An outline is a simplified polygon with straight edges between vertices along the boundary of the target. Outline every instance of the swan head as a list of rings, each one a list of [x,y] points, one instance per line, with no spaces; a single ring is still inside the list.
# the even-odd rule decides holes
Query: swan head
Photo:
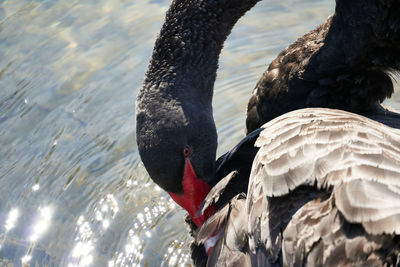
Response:
[[[152,180],[163,189],[168,192],[179,205],[186,209],[197,227],[203,223],[207,217],[200,216],[196,213],[202,201],[211,189],[209,185],[215,178],[216,169],[215,164],[217,144],[217,134],[213,118],[209,111],[192,105],[163,97],[153,101],[147,97],[145,101],[138,101],[136,111],[137,142],[140,156],[144,165]]]

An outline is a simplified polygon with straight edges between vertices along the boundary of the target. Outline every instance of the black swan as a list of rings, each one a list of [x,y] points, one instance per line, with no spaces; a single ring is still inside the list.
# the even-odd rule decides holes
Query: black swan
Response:
[[[247,127],[248,135],[233,149],[216,160],[217,137],[211,105],[219,55],[224,42],[237,20],[260,0],[174,0],[167,13],[165,22],[157,39],[144,83],[137,97],[136,110],[136,133],[140,156],[152,180],[169,193],[176,202],[188,211],[195,241],[192,245],[192,258],[196,266],[232,266],[351,265],[397,265],[400,260],[400,179],[400,131],[390,127],[400,128],[399,115],[383,107],[379,104],[393,93],[393,85],[386,71],[400,70],[400,57],[396,57],[400,48],[400,3],[396,0],[337,0],[336,12],[327,22],[297,41],[278,56],[256,86],[248,106]],[[346,111],[316,107],[340,108]]]

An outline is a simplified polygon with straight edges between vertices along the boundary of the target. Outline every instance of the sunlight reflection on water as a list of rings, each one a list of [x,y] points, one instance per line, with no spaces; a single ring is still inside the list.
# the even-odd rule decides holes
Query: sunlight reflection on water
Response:
[[[19,212],[18,208],[12,208],[9,213],[7,219],[5,223],[6,232],[7,232],[13,228],[14,228],[16,221],[17,220],[19,216]]]

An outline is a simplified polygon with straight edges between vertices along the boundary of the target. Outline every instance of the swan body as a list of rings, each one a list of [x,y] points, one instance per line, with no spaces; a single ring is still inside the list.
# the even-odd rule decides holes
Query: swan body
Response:
[[[222,225],[223,238],[218,241],[208,259],[209,266],[214,266],[219,262],[239,263],[249,263],[253,266],[267,266],[271,265],[286,266],[310,265],[315,266],[352,266],[364,264],[371,266],[395,266],[399,265],[400,246],[400,131],[359,115],[339,110],[318,108],[308,108],[287,113],[265,124],[255,144],[259,149],[254,159],[249,181],[248,193],[235,195],[222,209],[218,211],[198,230],[195,241],[198,245],[208,239],[209,235]],[[206,198],[207,203],[211,203],[217,199],[218,193],[214,192]],[[221,195],[226,185],[221,186],[217,185],[213,188],[218,188]]]
[[[323,24],[301,37],[279,54],[259,80],[248,103],[246,124],[247,132],[251,132],[266,122],[278,116],[295,109],[310,107],[322,107],[346,110],[380,121],[392,127],[399,128],[399,114],[390,112],[379,104],[393,94],[393,85],[388,73],[400,70],[400,58],[396,55],[400,54],[400,2],[391,0],[387,1],[361,0],[351,1],[337,0],[335,13],[326,20]]]
[[[176,202],[188,211],[188,221],[193,231],[192,258],[196,266],[286,266],[309,265],[324,266],[369,264],[394,266],[399,264],[400,207],[398,175],[400,171],[399,134],[399,114],[382,106],[381,102],[393,93],[393,85],[386,72],[399,70],[400,60],[390,54],[399,49],[400,37],[399,2],[394,0],[338,0],[335,14],[320,27],[301,38],[282,52],[259,81],[249,102],[246,125],[248,134],[236,147],[216,160],[217,136],[211,105],[218,60],[224,42],[237,20],[259,0],[174,0],[167,13],[165,22],[157,39],[143,85],[137,97],[136,108],[136,134],[140,156],[152,180],[169,193]]]

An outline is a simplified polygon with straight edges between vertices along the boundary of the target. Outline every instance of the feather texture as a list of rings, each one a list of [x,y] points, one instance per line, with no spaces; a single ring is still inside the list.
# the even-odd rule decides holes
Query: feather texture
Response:
[[[215,185],[210,191],[201,204],[198,211],[199,215],[202,215],[207,208],[213,203],[219,202],[218,201],[220,196],[224,191],[230,181],[237,176],[237,171],[232,171],[232,172],[227,175],[227,176],[220,180],[220,182]]]
[[[400,131],[358,115],[344,111],[319,108],[294,111],[279,117],[266,124],[255,144],[260,148],[254,160],[250,177],[246,208],[249,216],[248,232],[249,236],[249,248],[253,254],[267,255],[269,261],[289,266],[301,265],[306,262],[312,266],[368,264],[374,265],[393,264],[387,257],[391,248],[395,250],[394,254],[397,263],[400,229]]]
[[[245,197],[243,194],[239,194],[232,199],[226,206],[218,211],[203,224],[195,236],[195,243],[200,244],[204,244],[206,240],[214,234],[215,234],[216,230],[221,231],[220,237],[210,254],[207,261],[207,266],[225,266],[229,261],[229,266],[250,266],[250,256],[248,252],[247,239],[247,216],[243,216],[245,208]]]
[[[311,108],[291,112],[281,116],[264,125],[255,143],[259,149],[254,159],[247,191],[237,195],[227,202],[219,200],[219,196],[224,193],[224,189],[239,181],[236,172],[232,172],[217,183],[204,202],[204,208],[213,203],[226,204],[206,221],[195,233],[195,243],[200,247],[218,231],[220,236],[207,260],[207,266],[224,266],[227,262],[231,266],[336,266],[366,265],[371,266],[395,266],[400,264],[400,130],[394,129],[356,114],[339,110],[316,108]]]
[[[343,111],[324,109],[304,109],[299,111],[291,112],[264,125],[265,130],[261,132],[260,136],[255,145],[260,147],[254,161],[250,180],[257,176],[262,181],[266,196],[279,196],[287,193],[300,185],[316,185],[320,188],[325,188],[346,181],[361,179],[378,180],[382,183],[400,185],[400,134],[398,130],[386,126],[361,116]],[[262,177],[269,177],[263,180]]]

